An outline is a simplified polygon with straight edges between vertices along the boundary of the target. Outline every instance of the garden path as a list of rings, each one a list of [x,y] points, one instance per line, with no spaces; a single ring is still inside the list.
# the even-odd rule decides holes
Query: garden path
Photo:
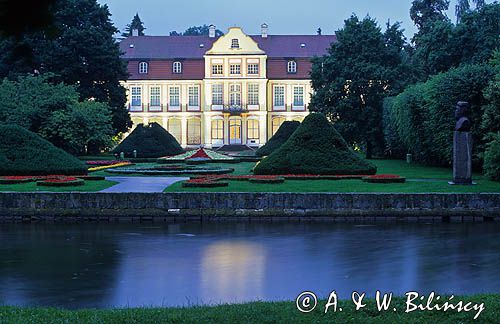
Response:
[[[139,192],[144,193],[159,192],[163,192],[164,189],[173,184],[177,182],[190,179],[183,177],[106,177],[107,180],[119,182],[117,184],[100,192],[115,193],[124,193]]]

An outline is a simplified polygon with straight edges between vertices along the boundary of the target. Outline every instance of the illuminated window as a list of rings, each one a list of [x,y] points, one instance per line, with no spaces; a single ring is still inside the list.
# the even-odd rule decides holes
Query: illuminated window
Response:
[[[176,74],[181,74],[182,72],[182,63],[178,61],[177,61],[173,63],[173,73]]]
[[[168,121],[167,125],[168,131],[171,135],[175,137],[176,141],[177,140],[180,144],[182,139],[181,121],[180,119],[172,118],[171,117]]]
[[[286,119],[283,117],[275,117],[277,118],[273,118],[272,123],[272,134],[274,135],[278,130],[282,124]]]
[[[221,119],[215,119],[217,120],[212,120],[211,125],[211,138],[214,140],[223,140],[224,138],[224,121]]]
[[[259,139],[259,120],[253,119],[249,119],[247,122],[247,135],[248,139]]]
[[[259,64],[257,63],[249,63],[247,67],[247,71],[249,75],[258,75],[259,73]]]
[[[248,84],[248,90],[247,94],[248,98],[247,97],[248,105],[259,105],[259,85],[257,84]]]
[[[187,124],[187,144],[190,145],[197,145],[201,144],[201,120],[197,118],[191,118],[193,119],[188,119]]]
[[[297,71],[297,63],[295,61],[291,60],[292,61],[288,61],[287,68],[288,73],[296,73]]]
[[[147,74],[148,72],[148,63],[146,62],[140,62],[139,65],[139,73],[142,74]]]
[[[212,74],[215,75],[223,75],[223,65],[221,64],[213,64],[212,67]]]
[[[212,105],[223,105],[223,84],[213,84],[212,87]]]

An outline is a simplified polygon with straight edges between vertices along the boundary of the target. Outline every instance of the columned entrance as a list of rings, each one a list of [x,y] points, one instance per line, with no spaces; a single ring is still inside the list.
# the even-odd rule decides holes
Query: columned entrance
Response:
[[[242,143],[242,134],[241,130],[242,122],[240,118],[236,119],[230,119],[229,124],[229,144],[232,145],[241,145]]]

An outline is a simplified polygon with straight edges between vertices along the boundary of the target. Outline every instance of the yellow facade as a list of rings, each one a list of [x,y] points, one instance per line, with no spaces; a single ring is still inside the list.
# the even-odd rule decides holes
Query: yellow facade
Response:
[[[219,147],[223,145],[247,145],[251,147],[263,146],[285,119],[302,121],[306,115],[312,92],[310,80],[268,80],[266,70],[267,56],[253,39],[245,34],[239,27],[229,28],[228,33],[218,39],[205,54],[205,78],[201,80],[136,80],[124,82],[124,86],[128,89],[128,103],[133,124],[157,122],[175,136],[183,147]],[[178,104],[178,111],[172,111],[175,106],[166,111],[160,108],[156,112],[153,106],[146,110],[141,107],[133,107],[134,97],[142,103],[152,103],[157,102]],[[192,106],[193,101],[199,105]]]

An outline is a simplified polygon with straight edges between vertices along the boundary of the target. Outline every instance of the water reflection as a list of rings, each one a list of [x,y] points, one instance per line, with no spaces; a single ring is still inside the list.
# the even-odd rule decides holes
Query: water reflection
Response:
[[[376,290],[389,291],[400,294],[413,289],[423,293],[434,290],[440,293],[467,294],[500,291],[500,270],[499,241],[500,224],[401,224],[366,226],[357,226],[350,224],[283,224],[279,225],[259,224],[112,225],[2,225],[0,227],[0,304],[55,306],[73,308],[127,306],[162,306],[264,300],[291,300],[302,291],[310,290],[324,296],[334,289],[345,299],[354,290],[365,291],[372,295]]]

